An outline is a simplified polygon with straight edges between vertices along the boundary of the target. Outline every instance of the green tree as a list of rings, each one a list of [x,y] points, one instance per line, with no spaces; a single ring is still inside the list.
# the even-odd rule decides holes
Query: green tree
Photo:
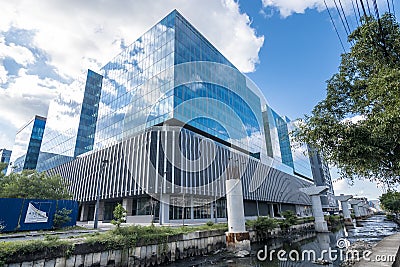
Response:
[[[295,213],[291,210],[287,210],[285,211],[284,211],[280,214],[285,218],[282,222],[281,220],[281,226],[283,229],[287,229],[291,226],[296,224],[297,220],[297,217]]]
[[[390,212],[396,213],[397,215],[400,214],[400,192],[393,191],[389,191],[386,193],[381,195],[380,200],[381,204],[385,210],[386,210]]]
[[[63,227],[64,224],[70,222],[71,220],[70,214],[72,213],[72,210],[64,208],[60,210],[57,210],[54,216],[53,223],[53,227],[57,229]]]
[[[44,173],[39,173],[35,171],[30,170],[26,170],[20,173],[13,173],[9,175],[2,178],[0,184],[0,198],[22,198],[45,199],[71,199],[72,197],[67,188],[67,185],[63,179],[58,175],[51,176]]]
[[[256,232],[258,237],[262,239],[268,239],[269,234],[269,230],[270,231],[278,227],[277,219],[276,221],[275,219],[268,217],[258,217],[256,220],[251,223],[252,228],[253,227]]]
[[[116,228],[119,228],[122,223],[125,222],[125,219],[127,212],[120,203],[115,207],[115,208],[113,212],[114,218],[115,219],[110,222],[118,227]]]
[[[400,182],[400,71],[400,28],[394,16],[390,14],[384,14],[379,21],[371,17],[364,17],[362,25],[355,30],[348,38],[353,44],[349,52],[342,55],[338,73],[334,74],[332,78],[327,81],[327,93],[326,98],[315,106],[311,116],[306,116],[298,131],[294,133],[298,139],[322,151],[326,159],[337,166],[341,171],[341,177],[350,179],[363,178],[379,181],[392,185]]]
[[[0,179],[4,177],[5,176],[3,172],[4,169],[5,171],[6,167],[7,169],[8,163],[0,162]]]

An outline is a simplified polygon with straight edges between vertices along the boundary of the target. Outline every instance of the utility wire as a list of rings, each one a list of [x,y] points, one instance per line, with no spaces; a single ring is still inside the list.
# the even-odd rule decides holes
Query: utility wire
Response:
[[[346,52],[346,51],[342,41],[339,33],[333,19],[328,7],[325,0],[324,0],[324,4],[325,4],[327,10],[330,17],[330,18],[335,30],[338,37],[341,45],[344,52],[345,54]]]
[[[341,10],[343,14],[343,16],[344,18],[349,31],[349,35],[351,32],[351,30],[347,19],[342,5],[341,0],[339,0],[339,5],[340,3]]]
[[[395,17],[395,11],[394,4],[394,0],[392,0],[392,4],[393,14]]]
[[[367,17],[367,15],[363,1],[364,0],[359,0],[362,7],[363,12],[365,17]]]
[[[366,0],[368,11],[370,16],[372,16],[369,4],[369,0]]]
[[[356,10],[354,5],[354,1],[352,0],[351,3],[352,3],[353,11],[355,15],[357,26],[358,28],[360,26],[359,23],[358,19],[359,20],[359,18],[357,16]]]
[[[350,33],[348,31],[348,29],[347,29],[344,21],[341,14],[336,2],[336,0],[333,0],[335,5],[341,21],[347,35],[347,37]]]
[[[386,0],[388,8],[389,13],[391,13],[391,8],[390,7],[389,0]]]
[[[383,32],[383,28],[380,19],[378,7],[376,0],[373,0],[374,7],[377,19],[379,30],[380,35],[382,44],[383,46],[384,53],[387,59],[389,59],[389,55],[388,53],[386,44],[385,39]]]
[[[375,12],[376,17],[379,22],[380,19],[379,12],[376,0],[373,0],[373,1]]]
[[[359,15],[360,23],[362,23],[361,17],[362,19],[361,13],[359,7],[358,0],[354,0],[356,1],[357,10]]]

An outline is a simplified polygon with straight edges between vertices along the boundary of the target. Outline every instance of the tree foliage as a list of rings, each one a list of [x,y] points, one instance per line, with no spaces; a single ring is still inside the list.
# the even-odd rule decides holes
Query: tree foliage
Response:
[[[4,170],[7,168],[8,164],[3,162],[0,162],[0,179],[4,177],[6,175],[3,173],[3,169]]]
[[[60,209],[62,210],[57,210],[54,216],[53,223],[53,227],[57,229],[63,227],[66,223],[70,222],[72,218],[71,218],[70,214],[72,213],[72,210],[64,208]]]
[[[282,229],[288,229],[291,227],[289,226],[295,225],[297,221],[297,217],[295,213],[291,210],[287,210],[280,213],[285,219],[282,221],[280,223]]]
[[[400,192],[392,191],[388,191],[387,193],[381,195],[380,199],[381,204],[385,210],[398,214],[400,213]]]
[[[126,221],[125,220],[127,212],[120,203],[115,207],[115,208],[113,212],[114,218],[115,219],[110,222],[118,227],[116,228],[119,228],[122,223]]]
[[[59,175],[50,176],[44,173],[39,173],[35,171],[29,170],[25,170],[20,173],[12,173],[8,176],[0,177],[0,198],[21,198],[44,199],[71,199],[72,197],[67,188],[67,185]]]
[[[341,171],[342,178],[365,178],[382,182],[392,185],[400,182],[400,38],[400,28],[393,15],[385,13],[379,21],[371,17],[365,17],[361,26],[356,29],[348,38],[353,44],[349,52],[342,54],[341,62],[338,73],[334,74],[327,82],[327,93],[326,98],[315,106],[311,116],[306,116],[303,123],[295,134],[298,140],[307,143],[323,152],[326,159],[337,166]]]

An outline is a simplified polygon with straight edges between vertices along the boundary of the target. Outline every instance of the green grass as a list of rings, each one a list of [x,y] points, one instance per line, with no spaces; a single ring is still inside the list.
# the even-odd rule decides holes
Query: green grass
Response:
[[[80,242],[91,244],[96,247],[100,247],[105,249],[123,249],[131,247],[135,247],[138,243],[142,244],[155,243],[159,244],[167,241],[170,236],[189,233],[197,231],[218,230],[228,231],[227,224],[216,224],[206,225],[194,226],[168,227],[144,226],[130,226],[118,228],[105,232],[100,233],[98,232],[79,236]],[[15,255],[32,255],[47,249],[50,250],[63,250],[65,255],[72,253],[76,240],[70,239],[60,239],[56,236],[46,234],[44,240],[17,241],[5,242],[0,242],[0,267],[8,260],[13,259]]]
[[[51,250],[58,250],[62,249],[65,251],[72,249],[73,245],[72,241],[60,240],[57,238],[47,238],[46,236],[44,240],[32,240],[24,241],[2,242],[0,244],[0,266],[3,266],[6,261],[15,258],[16,255],[30,255],[35,254],[46,249]]]

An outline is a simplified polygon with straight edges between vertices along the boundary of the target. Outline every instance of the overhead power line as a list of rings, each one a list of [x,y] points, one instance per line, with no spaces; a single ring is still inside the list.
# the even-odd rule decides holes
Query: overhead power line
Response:
[[[351,31],[347,18],[345,14],[344,9],[342,5],[341,0],[339,0],[339,2],[343,16],[344,18],[349,31],[349,35],[351,32]]]
[[[367,17],[367,15],[363,1],[364,0],[359,0],[362,7],[363,12],[365,17]]]
[[[342,15],[340,11],[336,2],[336,0],[333,0],[334,3],[338,13],[343,26],[347,35],[347,37],[350,33],[346,27],[345,23],[342,17]]]
[[[355,0],[356,2],[357,9],[360,21],[361,24],[361,16],[362,18],[361,13],[359,7],[358,0]]]
[[[352,3],[353,11],[355,15],[356,21],[358,28],[360,26],[359,23],[359,17],[358,19],[356,11],[353,0],[350,2]]]
[[[380,19],[379,12],[376,0],[373,0],[373,2],[376,18],[379,20]]]
[[[376,0],[373,0],[373,4],[374,6],[375,12],[377,19],[379,30],[379,32],[381,40],[383,47],[384,53],[387,58],[389,57],[388,51],[387,50],[385,38],[383,32],[383,28],[381,23],[380,18],[378,7]]]
[[[391,8],[390,7],[389,0],[386,0],[388,8],[389,13],[391,13]]]
[[[324,3],[326,8],[329,15],[334,28],[339,39],[341,45],[344,52],[345,54],[346,52],[346,51],[341,38],[339,33],[335,24],[332,16],[327,5],[325,0],[324,1]]]
[[[367,4],[368,11],[370,16],[372,16],[369,4],[369,0],[365,0]]]

